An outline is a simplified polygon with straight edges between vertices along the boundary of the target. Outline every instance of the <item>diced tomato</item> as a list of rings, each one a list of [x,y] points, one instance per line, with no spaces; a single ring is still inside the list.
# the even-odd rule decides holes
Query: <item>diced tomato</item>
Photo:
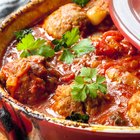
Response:
[[[75,78],[75,74],[73,73],[68,74],[66,75],[61,78],[61,82],[69,82]]]
[[[103,34],[101,40],[99,40],[98,45],[96,47],[96,54],[99,55],[104,55],[109,57],[118,58],[120,56],[124,56],[136,54],[137,51],[135,47],[134,47],[129,43],[126,42],[128,41],[124,39],[124,38],[119,31],[111,30],[112,31],[108,31]]]

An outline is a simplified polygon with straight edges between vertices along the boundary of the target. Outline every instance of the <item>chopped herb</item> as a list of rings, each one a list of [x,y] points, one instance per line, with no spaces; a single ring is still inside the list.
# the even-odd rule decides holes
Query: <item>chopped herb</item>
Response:
[[[81,6],[82,7],[83,7],[91,0],[73,0],[73,2]]]
[[[44,45],[42,46],[38,49],[35,51],[35,55],[36,54],[46,57],[50,57],[50,58],[54,56],[54,50],[48,45]]]
[[[74,28],[70,31],[68,31],[61,37],[63,38],[59,40],[55,39],[51,42],[55,45],[54,50],[55,52],[59,52],[57,51],[63,50],[63,52],[60,58],[60,60],[61,60],[69,64],[70,63],[72,63],[74,56],[71,51],[70,47],[78,41],[80,37],[79,33],[79,29],[78,28]]]
[[[72,51],[67,50],[69,49],[64,49],[62,54],[60,58],[61,61],[64,61],[69,64],[70,63],[72,63],[74,56],[71,52]]]
[[[81,72],[76,78],[75,76],[74,84],[72,86],[72,96],[75,101],[82,102],[80,101],[84,102],[86,99],[88,94],[91,98],[96,98],[98,96],[98,92],[100,92],[104,94],[106,94],[107,90],[107,87],[105,83],[104,85],[105,79],[106,81],[105,77],[102,76],[97,74],[97,70],[95,69],[83,67],[81,70]]]
[[[17,45],[17,50],[22,51],[21,55],[19,56],[24,57],[26,57],[32,55],[40,55],[46,57],[50,57],[54,56],[54,50],[48,45],[46,45],[46,41],[43,39],[38,38],[38,39],[35,40],[34,36],[30,33],[26,35],[25,36],[25,37],[21,39],[21,40]]]
[[[82,40],[72,48],[72,49],[78,57],[86,53],[88,53],[94,50],[95,49],[92,45],[92,43],[90,39],[84,39]]]
[[[81,40],[78,44],[75,45],[75,43],[77,43],[80,37],[80,33],[78,28],[74,28],[70,31],[67,31],[60,40],[55,39],[51,42],[54,44],[54,51],[57,52],[61,50],[63,50],[62,54],[60,58],[60,60],[61,60],[69,64],[73,62],[74,57],[78,56],[78,57],[82,55],[90,52],[94,50],[95,49],[92,45],[92,43],[90,39],[85,39]]]
[[[15,32],[16,39],[20,41],[21,39],[25,37],[25,35],[30,34],[28,33],[32,33],[32,29],[26,29],[24,30],[20,30],[22,31]]]
[[[78,28],[73,28],[71,31],[67,31],[63,36],[62,38],[66,43],[68,47],[72,46],[74,44],[79,40],[80,36],[80,34],[79,36],[80,32]]]
[[[55,50],[56,52],[59,51],[64,47],[65,48],[69,48],[70,47],[79,40],[80,36],[79,35],[79,29],[78,28],[74,28],[70,31],[68,31],[61,37],[63,38],[59,40],[55,39],[51,42],[55,45],[54,51]]]
[[[54,50],[56,52],[57,52],[61,50],[63,48],[67,48],[67,45],[62,39],[60,40],[55,39],[51,42],[55,45]]]
[[[66,117],[66,120],[70,120],[83,123],[88,123],[89,117],[87,114],[82,114],[74,112],[72,112],[70,116]]]
[[[25,58],[31,55],[26,49],[25,51],[23,51],[20,55],[21,58],[25,57]]]

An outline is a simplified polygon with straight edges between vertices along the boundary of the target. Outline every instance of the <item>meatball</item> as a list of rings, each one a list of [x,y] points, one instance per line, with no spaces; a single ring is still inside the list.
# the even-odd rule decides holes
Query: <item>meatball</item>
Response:
[[[21,102],[25,104],[34,104],[47,97],[48,94],[46,93],[52,92],[52,89],[50,88],[53,84],[53,89],[55,88],[57,81],[55,77],[52,77],[51,81],[50,79],[50,75],[48,78],[47,76],[49,72],[45,67],[45,58],[40,56],[30,56],[32,57],[24,58],[20,58],[12,62],[8,63],[4,66],[2,68],[0,73],[0,77],[1,81],[4,85],[8,91],[11,96]],[[53,78],[53,83],[52,81]]]
[[[52,109],[62,116],[66,117],[71,115],[72,112],[74,112],[82,114],[88,114],[90,117],[90,115],[95,116],[100,112],[106,109],[108,103],[108,106],[110,106],[111,98],[109,95],[104,96],[106,95],[99,94],[97,98],[95,99],[93,99],[89,97],[87,99],[84,103],[82,102],[78,102],[73,100],[71,93],[71,89],[70,85],[60,85],[62,86],[58,86],[54,95],[53,98],[54,101],[52,106],[51,107]]]
[[[127,112],[129,117],[131,121],[134,126],[140,126],[140,91],[139,91],[135,93],[131,98],[128,103],[128,112]]]
[[[63,86],[58,86],[58,89],[57,87],[56,92],[53,98],[54,100],[54,104],[52,105],[52,109],[58,113],[59,114],[65,117],[69,116],[69,114],[70,116],[72,112],[77,112],[83,114],[82,107],[83,109],[82,104],[83,103],[77,102],[76,102],[72,99],[71,94],[71,89],[70,85],[61,85]]]
[[[98,93],[98,97],[94,99],[93,99],[89,97],[87,99],[85,103],[86,111],[89,115],[95,116],[99,114],[101,112],[102,112],[111,105],[112,98],[111,97],[109,94],[104,95],[100,93]]]
[[[65,5],[61,7],[53,13],[47,18],[46,19],[43,26],[48,33],[50,35],[55,38],[61,38],[63,34],[67,31],[72,29],[74,27],[82,27],[84,28],[88,20],[87,19],[86,14],[82,9],[81,7],[73,3],[71,3],[66,5]]]

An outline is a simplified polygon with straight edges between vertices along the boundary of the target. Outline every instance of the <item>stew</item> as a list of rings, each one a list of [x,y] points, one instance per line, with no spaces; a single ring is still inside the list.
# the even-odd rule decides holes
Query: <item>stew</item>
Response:
[[[15,38],[9,45],[3,57],[2,66],[0,73],[0,81],[3,86],[13,98],[35,110],[44,113],[48,116],[67,119],[84,123],[117,126],[140,126],[140,52],[125,39],[117,29],[113,23],[109,14],[108,6],[109,0],[83,0],[83,3],[77,0],[73,0],[73,3],[66,4],[58,9],[32,28],[19,31],[15,33]]]

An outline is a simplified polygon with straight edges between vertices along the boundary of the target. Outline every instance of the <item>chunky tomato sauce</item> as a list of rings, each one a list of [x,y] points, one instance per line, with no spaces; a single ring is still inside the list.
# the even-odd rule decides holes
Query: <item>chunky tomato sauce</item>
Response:
[[[33,75],[37,80],[36,75],[40,75],[42,73],[41,78],[45,79],[49,77],[46,81],[48,84],[48,89],[47,90],[40,86],[34,86],[40,82],[34,84],[35,80],[32,80],[33,86],[29,86],[33,92],[40,89],[48,93],[46,97],[43,96],[40,101],[35,104],[29,106],[39,111],[44,113],[49,116],[64,118],[70,115],[72,111],[89,114],[89,118],[88,122],[94,124],[99,124],[116,126],[127,126],[140,125],[139,111],[134,111],[136,110],[132,108],[139,108],[136,103],[140,95],[139,91],[140,77],[140,55],[139,51],[128,42],[115,27],[109,15],[107,15],[105,19],[98,25],[94,26],[89,23],[88,28],[80,30],[80,40],[86,38],[90,38],[95,49],[95,50],[89,53],[83,55],[79,57],[75,58],[71,64],[66,64],[65,62],[58,60],[63,51],[56,52],[54,57],[46,60],[45,65],[48,71],[42,72]],[[86,102],[79,103],[75,103],[67,92],[70,91],[70,84],[72,84],[75,77],[79,74],[82,67],[88,67],[97,69],[100,75],[105,76],[106,80],[107,90],[107,94],[103,95],[99,95],[96,99],[87,98]],[[3,66],[10,62],[12,62],[16,59],[20,57],[19,52],[16,48],[17,40],[14,40],[9,46],[3,58]],[[54,47],[51,41],[55,38],[48,34],[43,27],[44,25],[44,20],[43,22],[33,27],[32,27],[34,38],[39,38],[40,37],[48,41],[51,46]],[[88,9],[94,5],[92,1],[84,10]],[[19,86],[26,90],[27,85],[25,86]],[[37,66],[36,67],[40,67],[40,63],[39,61]],[[18,99],[24,98],[25,94]],[[136,114],[136,119],[132,114]],[[35,65],[31,62],[34,66],[30,67],[35,67],[36,63]],[[36,95],[35,98],[39,96],[41,95]],[[24,104],[27,104],[26,100]],[[40,68],[37,69],[41,71]],[[34,74],[34,69],[32,71]],[[30,79],[32,76],[30,74]],[[26,72],[23,73],[26,74]]]

